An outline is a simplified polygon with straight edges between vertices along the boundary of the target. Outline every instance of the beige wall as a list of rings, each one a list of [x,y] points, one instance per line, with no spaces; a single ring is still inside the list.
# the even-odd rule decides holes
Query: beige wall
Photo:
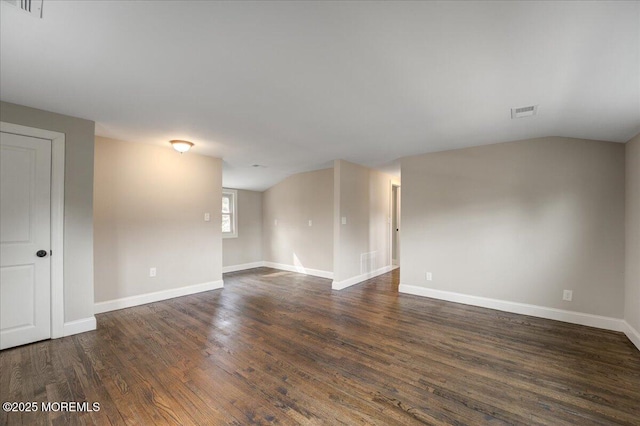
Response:
[[[626,257],[625,286],[625,321],[640,334],[640,134],[626,144]]]
[[[101,302],[192,285],[222,280],[221,195],[222,165],[220,159],[188,153],[181,155],[169,147],[160,147],[108,139],[97,137],[96,141],[95,162],[94,224],[95,246],[95,302]],[[149,278],[149,267],[157,267],[157,277]],[[211,222],[204,222],[205,212],[211,213]]]
[[[401,284],[427,287],[440,290],[619,318],[623,312],[624,294],[624,212],[625,148],[623,144],[554,137],[485,146],[409,157],[402,160],[402,203]],[[562,289],[573,289],[573,302],[562,302]],[[433,273],[433,281],[427,282],[424,275],[428,271]]]
[[[334,164],[334,261],[334,280],[339,282],[380,269],[391,264],[390,253],[390,226],[388,220],[390,212],[390,194],[393,177],[375,170],[342,160],[336,160]],[[342,224],[342,218],[346,218],[346,224]]]
[[[223,238],[223,266],[232,266],[258,262],[263,260],[262,251],[262,228],[263,224],[262,215],[262,192],[243,190],[237,190],[238,217],[237,215],[238,234],[238,238]]]
[[[291,176],[263,192],[263,255],[265,261],[303,268],[329,272],[333,272],[333,169],[325,169]],[[312,226],[308,226],[308,220],[312,220]],[[273,224],[276,219],[278,224]]]
[[[93,257],[93,172],[94,138],[95,126],[93,121],[63,115],[3,102],[0,102],[0,121],[58,132],[65,134],[65,180],[64,255],[64,321],[68,322],[93,317],[94,312]]]

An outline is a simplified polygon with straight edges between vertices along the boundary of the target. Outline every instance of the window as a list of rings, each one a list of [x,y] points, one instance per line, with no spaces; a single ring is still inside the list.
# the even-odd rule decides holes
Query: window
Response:
[[[223,189],[222,194],[222,234],[223,238],[236,238],[238,234],[237,233],[237,191],[230,189]]]

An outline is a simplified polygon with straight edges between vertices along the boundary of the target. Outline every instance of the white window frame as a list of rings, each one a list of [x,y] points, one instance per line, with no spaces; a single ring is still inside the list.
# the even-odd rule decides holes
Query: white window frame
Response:
[[[222,238],[238,238],[238,232],[237,221],[238,211],[237,190],[223,188],[222,193],[222,198],[226,197],[230,198],[231,213],[227,213],[231,215],[231,220],[232,232],[222,232]],[[226,212],[222,214],[227,214]]]

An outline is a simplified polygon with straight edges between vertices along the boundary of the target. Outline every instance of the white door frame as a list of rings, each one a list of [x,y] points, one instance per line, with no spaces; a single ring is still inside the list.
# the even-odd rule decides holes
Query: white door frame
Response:
[[[42,129],[34,128],[10,123],[0,122],[0,131],[7,133],[51,140],[51,243],[51,338],[58,338],[63,337],[64,329],[64,188],[65,134]]]

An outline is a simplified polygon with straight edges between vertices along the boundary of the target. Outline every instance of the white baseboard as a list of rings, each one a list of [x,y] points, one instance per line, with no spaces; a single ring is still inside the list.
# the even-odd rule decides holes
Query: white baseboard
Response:
[[[318,277],[324,278],[333,279],[333,273],[328,271],[319,270],[307,268],[300,266],[289,265],[271,262],[265,261],[263,266],[282,270],[291,272],[295,272]]]
[[[263,261],[257,261],[259,262],[255,262],[235,265],[227,266],[226,266],[222,268],[222,272],[225,273],[240,271],[245,270],[252,269],[265,266],[265,262]]]
[[[393,265],[389,265],[371,272],[363,274],[341,281],[332,281],[332,290],[340,290],[354,285],[375,277],[383,274],[393,270],[398,267]]]
[[[96,314],[137,306],[178,297],[218,289],[223,288],[223,280],[204,283],[150,293],[128,297],[107,301],[95,303],[94,308]]]
[[[624,321],[624,332],[631,342],[640,350],[640,332],[632,327],[628,322]]]
[[[416,295],[481,307],[514,313],[561,321],[576,324],[616,331],[623,332],[626,330],[625,321],[621,319],[552,308],[541,306],[501,300],[463,294],[404,284],[399,284],[399,292],[402,293]]]
[[[63,337],[69,336],[86,332],[96,330],[97,327],[95,315],[90,317],[63,323]]]

